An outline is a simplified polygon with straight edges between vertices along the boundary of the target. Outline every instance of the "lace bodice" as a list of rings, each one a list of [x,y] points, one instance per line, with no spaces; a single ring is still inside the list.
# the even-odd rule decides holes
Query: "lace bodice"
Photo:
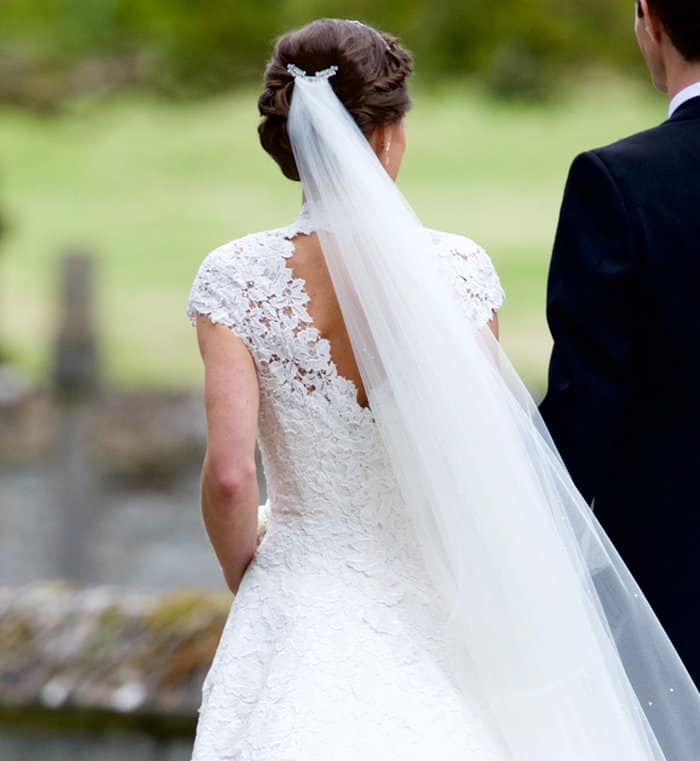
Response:
[[[284,261],[294,254],[293,238],[300,234],[310,234],[314,228],[304,206],[300,215],[292,225],[273,230],[251,234],[223,245],[210,252],[202,262],[194,280],[187,305],[187,314],[192,325],[196,324],[197,313],[207,314],[212,322],[226,324],[247,344],[257,368],[264,404],[304,398],[305,403],[315,404],[322,398],[336,414],[359,422],[373,419],[370,411],[359,407],[356,401],[357,389],[351,381],[339,375],[331,358],[330,344],[315,327],[307,309],[309,299],[303,279],[296,277]],[[484,250],[473,241],[463,236],[425,229],[426,238],[461,305],[465,317],[477,330],[486,324],[503,303],[504,293],[492,262]]]
[[[311,736],[321,723],[338,738],[334,761],[360,758],[364,742],[353,726],[371,731],[370,703],[351,704],[347,686],[371,679],[377,700],[406,701],[407,691],[413,695],[415,720],[407,723],[400,711],[391,719],[403,739],[398,745],[385,716],[372,739],[377,759],[411,761],[405,750],[406,733],[412,734],[416,758],[447,759],[421,727],[428,721],[445,746],[477,761],[496,758],[485,751],[475,720],[469,722],[448,678],[450,650],[440,623],[440,607],[429,585],[403,512],[401,498],[371,411],[358,405],[356,385],[339,374],[331,357],[330,344],[313,325],[305,284],[286,263],[294,252],[294,237],[313,232],[310,220],[304,209],[294,224],[283,228],[251,234],[216,248],[201,263],[188,298],[187,315],[194,326],[198,312],[232,329],[248,347],[257,369],[260,389],[259,440],[272,512],[267,533],[244,577],[203,690],[203,699],[194,759],[200,761],[229,758],[245,761],[278,761],[327,758],[322,737]],[[427,253],[433,253],[474,331],[485,326],[505,296],[486,251],[467,238],[426,229]],[[385,667],[388,651],[395,666]],[[425,661],[425,653],[433,653],[434,661]]]
[[[296,276],[285,261],[294,254],[294,237],[314,231],[305,206],[296,221],[287,227],[251,234],[218,247],[206,256],[195,276],[186,311],[193,326],[198,312],[207,315],[212,322],[226,324],[246,343],[257,369],[261,395],[258,437],[272,506],[296,511],[308,501],[335,500],[357,494],[358,484],[367,483],[365,468],[380,451],[372,410],[359,406],[355,384],[339,374],[331,356],[330,342],[316,329],[307,308],[309,300],[304,280]],[[487,324],[505,297],[491,259],[483,249],[467,237],[425,229],[428,252],[433,252],[466,318],[478,330]]]

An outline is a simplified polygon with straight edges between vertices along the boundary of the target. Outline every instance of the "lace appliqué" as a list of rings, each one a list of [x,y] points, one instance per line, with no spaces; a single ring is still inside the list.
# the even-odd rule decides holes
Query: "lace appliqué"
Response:
[[[449,277],[467,319],[478,329],[487,324],[504,303],[505,293],[492,262],[485,250],[472,240],[464,236],[425,229],[432,241],[444,271]]]
[[[262,392],[274,389],[275,395],[285,390],[292,394],[315,392],[324,396],[328,402],[335,401],[347,409],[348,398],[354,401],[359,417],[372,417],[370,411],[356,403],[357,389],[354,383],[339,374],[332,359],[330,342],[321,336],[307,309],[309,299],[304,280],[295,276],[284,261],[295,253],[292,238],[299,234],[310,234],[314,228],[308,210],[304,209],[295,223],[285,228],[249,235],[218,247],[203,260],[191,290],[186,312],[191,324],[196,325],[197,313],[206,314],[212,322],[226,324],[248,345],[257,368]]]

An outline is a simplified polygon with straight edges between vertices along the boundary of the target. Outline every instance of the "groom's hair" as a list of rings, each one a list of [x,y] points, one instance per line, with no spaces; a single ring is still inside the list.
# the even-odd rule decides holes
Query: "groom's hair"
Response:
[[[653,7],[660,19],[672,43],[685,59],[689,61],[700,61],[700,0],[648,0],[648,4]]]

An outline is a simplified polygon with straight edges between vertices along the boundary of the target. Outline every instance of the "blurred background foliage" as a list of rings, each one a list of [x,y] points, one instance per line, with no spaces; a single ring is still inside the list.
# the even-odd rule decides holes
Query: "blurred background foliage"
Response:
[[[258,144],[256,102],[264,64],[278,35],[318,17],[358,18],[399,36],[415,55],[414,108],[408,117],[409,147],[399,183],[426,225],[469,235],[485,246],[495,261],[508,296],[501,318],[504,345],[535,392],[543,391],[550,341],[544,314],[547,267],[566,172],[574,154],[652,125],[665,115],[661,96],[652,92],[632,34],[634,2],[625,0],[345,0],[0,0],[0,219],[7,231],[0,243],[0,351],[35,382],[46,377],[50,341],[55,322],[56,266],[65,245],[85,247],[99,260],[98,319],[107,381],[122,387],[184,388],[201,382],[201,366],[193,331],[183,316],[187,294],[199,261],[214,246],[249,232],[291,222],[299,205],[300,186],[285,180]]]
[[[634,3],[617,0],[501,0],[385,0],[381,3],[368,0],[199,0],[34,0],[1,0],[0,38],[7,81],[10,74],[25,80],[24,97],[30,97],[33,88],[37,101],[51,100],[41,85],[50,86],[54,97],[90,84],[96,70],[102,75],[112,67],[112,84],[136,83],[174,94],[196,94],[231,88],[232,84],[259,80],[261,63],[269,53],[272,40],[281,32],[320,16],[360,18],[403,37],[417,56],[419,76],[451,76],[478,72],[496,92],[541,94],[550,89],[552,79],[573,67],[605,63],[628,68],[635,59],[633,46],[620,43],[628,37]]]

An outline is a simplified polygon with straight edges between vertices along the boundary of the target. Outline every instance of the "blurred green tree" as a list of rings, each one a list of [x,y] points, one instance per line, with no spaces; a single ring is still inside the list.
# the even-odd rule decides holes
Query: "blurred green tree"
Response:
[[[365,0],[201,0],[197,4],[186,0],[41,0],[1,0],[0,11],[0,97],[19,88],[6,83],[23,71],[24,80],[41,79],[37,72],[50,72],[57,99],[74,86],[112,77],[117,85],[136,82],[178,94],[206,93],[258,78],[275,36],[321,15],[358,18],[400,35],[417,56],[419,74],[446,75],[481,74],[496,92],[541,94],[556,76],[591,62],[626,68],[637,57],[631,31],[631,4],[596,0],[442,0],[385,0],[381,5]],[[99,75],[75,77],[75,69],[90,72],[90,61]]]

